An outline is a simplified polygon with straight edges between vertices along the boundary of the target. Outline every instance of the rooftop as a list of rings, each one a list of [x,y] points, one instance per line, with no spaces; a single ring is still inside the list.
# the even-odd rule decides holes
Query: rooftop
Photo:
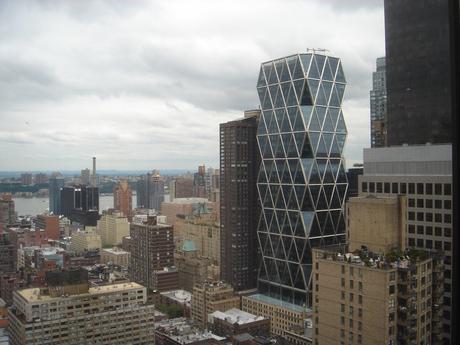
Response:
[[[188,204],[203,203],[207,203],[211,202],[207,199],[205,198],[176,198],[172,201],[168,202],[164,202],[164,204]]]
[[[177,318],[165,320],[156,323],[155,327],[156,331],[162,334],[166,335],[171,339],[181,344],[188,344],[194,342],[201,341],[209,339],[213,339],[218,341],[226,339],[224,337],[220,337],[210,332],[204,331],[199,330],[192,321],[182,317],[181,318]]]
[[[106,294],[106,293],[123,291],[133,289],[146,289],[142,285],[132,282],[126,282],[124,283],[98,286],[89,288],[89,292],[81,294],[67,296],[69,297],[76,296],[93,295]],[[46,289],[34,288],[30,288],[28,289],[20,290],[16,292],[29,303],[34,302],[38,302],[63,299],[68,297],[52,297],[46,293]]]
[[[106,252],[111,254],[120,255],[125,255],[130,253],[128,252],[123,250],[117,247],[113,248],[107,249],[102,249],[102,252]]]
[[[192,296],[193,295],[189,292],[185,290],[177,289],[179,290],[175,290],[163,292],[161,294],[173,300],[177,301],[181,303],[190,304]]]
[[[246,298],[252,299],[263,302],[264,303],[271,304],[280,307],[285,308],[298,313],[301,312],[310,311],[310,310],[301,306],[297,305],[284,301],[262,294],[255,294],[253,295],[247,296]]]
[[[221,319],[219,320],[224,320],[232,324],[245,324],[253,322],[258,321],[264,320],[265,318],[261,316],[257,316],[246,312],[236,308],[232,308],[224,312],[216,311],[210,314],[213,318]]]

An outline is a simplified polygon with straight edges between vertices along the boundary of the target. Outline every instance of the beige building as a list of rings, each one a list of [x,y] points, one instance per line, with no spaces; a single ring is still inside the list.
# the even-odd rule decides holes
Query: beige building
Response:
[[[243,296],[241,302],[243,311],[270,319],[270,327],[271,333],[285,337],[285,333],[294,329],[300,328],[304,329],[306,321],[311,315],[311,311],[303,307],[261,294],[253,294],[255,295]]]
[[[214,203],[205,198],[176,198],[172,201],[168,202],[163,202],[161,205],[160,213],[167,217],[168,224],[175,225],[177,219],[183,218],[189,216],[215,212],[216,207]]]
[[[101,241],[101,236],[92,229],[82,230],[73,233],[71,239],[70,250],[77,253],[81,253],[89,250],[100,249],[102,248]]]
[[[212,265],[212,260],[206,257],[202,257],[198,255],[198,250],[193,241],[185,240],[181,249],[175,252],[175,264],[179,273],[179,284],[180,288],[188,291],[192,291],[195,285],[208,281],[217,281],[220,277],[220,271],[218,266]]]
[[[174,230],[175,238],[175,244],[176,248],[182,247],[186,241],[192,241],[195,243],[197,250],[197,255],[202,257],[209,258],[212,264],[220,266],[220,227],[213,214],[204,214],[200,216],[193,216],[177,220]]]
[[[198,323],[202,328],[206,328],[208,315],[216,311],[225,311],[234,308],[239,308],[240,302],[240,298],[234,295],[234,289],[229,285],[222,282],[216,282],[212,283],[206,282],[201,284],[197,284],[193,289],[191,305],[191,318]]]
[[[57,286],[49,282],[49,287],[25,289],[15,292],[13,305],[9,311],[10,328],[9,326],[10,344],[15,345],[31,345],[64,344],[72,345],[87,344],[154,344],[154,305],[146,305],[147,297],[146,288],[136,283],[126,283],[107,285],[89,288],[87,282],[80,281],[72,284],[67,282],[63,285]]]
[[[100,262],[103,264],[107,264],[110,262],[115,265],[120,266],[126,268],[129,266],[130,253],[121,249],[117,248],[119,247],[115,247],[111,249],[102,249],[100,253]]]
[[[130,232],[130,224],[127,218],[120,212],[114,212],[110,214],[108,213],[102,215],[100,219],[97,223],[97,233],[100,234],[103,247],[112,246],[116,246],[122,244],[122,240],[124,236],[129,236]]]
[[[440,308],[443,285],[443,265],[441,257],[423,250],[406,250],[405,231],[406,206],[405,197],[361,197],[350,199],[347,208],[347,232],[350,246],[318,248],[313,249],[313,282],[314,344],[436,344],[441,340],[442,316]]]

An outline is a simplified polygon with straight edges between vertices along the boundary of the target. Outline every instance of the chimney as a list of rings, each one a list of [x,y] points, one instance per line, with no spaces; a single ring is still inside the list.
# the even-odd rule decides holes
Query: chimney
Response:
[[[96,185],[96,157],[93,157],[93,166],[92,179],[91,183],[94,188]]]

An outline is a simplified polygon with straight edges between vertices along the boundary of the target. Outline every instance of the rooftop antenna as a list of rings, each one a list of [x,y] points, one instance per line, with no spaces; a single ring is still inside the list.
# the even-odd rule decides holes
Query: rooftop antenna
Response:
[[[313,52],[314,54],[318,53],[322,53],[325,54],[329,52],[329,50],[328,49],[320,48],[307,48],[307,52]]]

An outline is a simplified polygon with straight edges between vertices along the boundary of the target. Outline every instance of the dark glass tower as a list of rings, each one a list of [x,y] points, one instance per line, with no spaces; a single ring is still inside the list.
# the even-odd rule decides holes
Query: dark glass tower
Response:
[[[61,209],[61,194],[60,189],[64,187],[64,178],[54,177],[49,179],[49,209],[51,213],[52,211],[55,215],[59,215],[62,214]]]
[[[450,44],[448,0],[427,0],[423,1],[401,0],[385,0],[385,20],[387,96],[387,146],[407,144],[444,143],[452,143],[451,79],[452,75],[450,61],[451,51]]]
[[[386,117],[387,100],[386,85],[386,78],[385,57],[381,57],[376,59],[376,70],[372,75],[373,88],[370,92],[370,101],[371,123],[371,147],[385,147],[387,142],[386,135],[387,130],[386,125],[387,120]]]
[[[312,260],[311,247],[345,242],[345,225],[343,213],[343,205],[347,189],[347,180],[342,153],[347,133],[341,106],[346,83],[340,59],[315,53],[293,55],[265,63],[261,66],[257,88],[263,112],[258,128],[258,142],[262,160],[257,183],[262,210],[258,228],[258,237],[262,259],[258,276],[258,286],[262,293],[300,305],[311,303],[308,299]]]
[[[258,195],[256,185],[260,161],[260,156],[256,139],[260,110],[245,111],[244,118],[220,124],[220,187],[221,265],[221,276],[223,280],[231,284],[235,290],[244,290],[256,287],[257,279],[257,224],[259,217]]]

